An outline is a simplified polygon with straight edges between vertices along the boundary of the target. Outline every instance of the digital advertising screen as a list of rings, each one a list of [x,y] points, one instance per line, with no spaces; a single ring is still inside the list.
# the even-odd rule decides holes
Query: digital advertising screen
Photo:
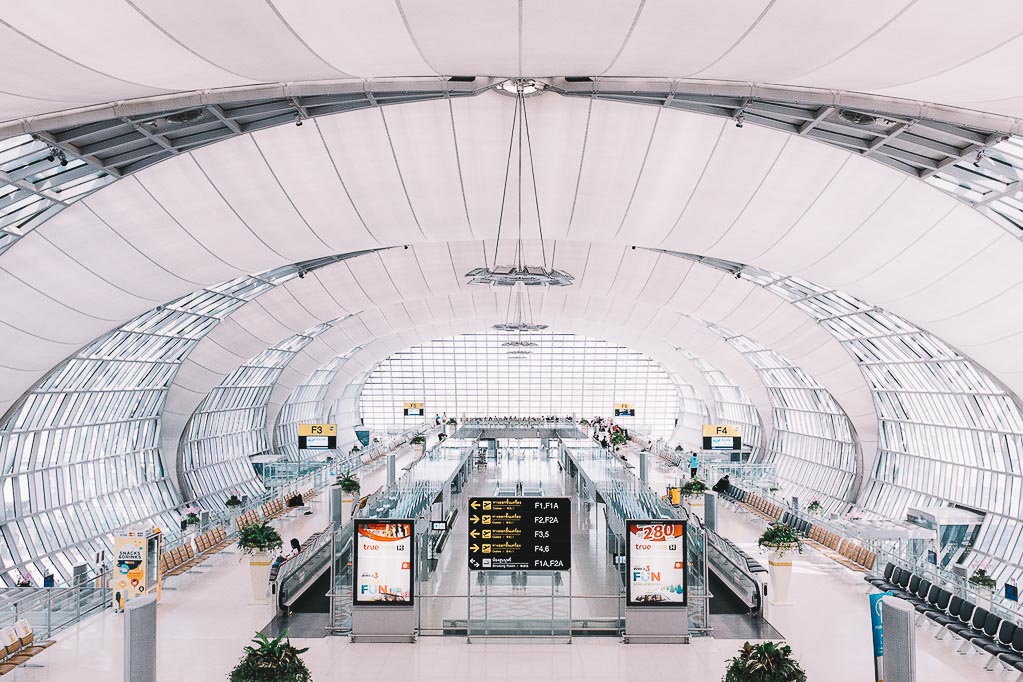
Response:
[[[355,524],[355,548],[353,572],[353,603],[359,605],[412,605],[413,599],[414,520],[356,519]]]
[[[711,437],[711,449],[719,449],[732,450],[734,446],[734,441],[733,437]]]
[[[686,526],[684,521],[663,520],[631,520],[627,522],[628,536],[626,563],[627,605],[632,606],[683,606],[687,604],[686,551]]]

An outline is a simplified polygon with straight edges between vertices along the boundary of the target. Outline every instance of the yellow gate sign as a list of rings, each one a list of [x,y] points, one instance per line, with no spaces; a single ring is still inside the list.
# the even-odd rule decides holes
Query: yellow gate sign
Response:
[[[337,436],[337,424],[298,424],[298,436]]]
[[[702,435],[705,437],[713,437],[717,436],[730,437],[741,437],[741,431],[739,427],[732,425],[703,425],[703,431]]]

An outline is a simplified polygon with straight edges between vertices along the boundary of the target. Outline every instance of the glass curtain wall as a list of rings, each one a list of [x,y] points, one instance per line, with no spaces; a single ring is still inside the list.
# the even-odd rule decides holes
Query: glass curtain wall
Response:
[[[741,273],[803,309],[839,339],[856,360],[870,385],[879,419],[878,459],[859,504],[885,517],[904,518],[907,507],[957,503],[987,514],[972,556],[973,568],[984,566],[999,580],[1023,579],[1023,417],[1017,397],[1006,391],[988,372],[938,338],[902,318],[850,296],[795,278],[745,266]]]
[[[741,426],[743,443],[751,448],[751,457],[757,458],[763,449],[763,428],[759,413],[751,399],[735,382],[724,373],[698,356],[683,348],[675,348],[700,370],[714,398],[716,419],[718,423]],[[700,445],[702,445],[702,432]]]
[[[250,461],[251,456],[273,454],[267,431],[267,409],[271,393],[281,373],[298,353],[316,337],[339,320],[333,320],[292,336],[259,354],[235,370],[206,396],[190,418],[182,437],[181,467],[183,482],[190,497],[218,507],[229,494],[261,495],[265,489]]]
[[[403,407],[406,402],[424,402],[427,415],[446,414],[450,417],[574,415],[578,417],[613,416],[615,404],[626,403],[635,407],[636,416],[616,419],[619,423],[657,438],[672,435],[681,402],[677,380],[659,364],[638,352],[597,339],[571,334],[542,332],[517,334],[497,331],[438,339],[392,355],[376,367],[363,386],[359,408],[367,428],[374,430],[398,430],[421,422],[421,418],[404,418]],[[527,342],[536,346],[505,346],[510,342]]]
[[[320,423],[324,417],[324,400],[331,383],[344,364],[362,346],[357,346],[341,356],[337,357],[314,372],[300,385],[294,390],[280,410],[274,432],[275,450],[278,456],[294,462],[323,458],[336,454],[332,451],[308,451],[299,450],[297,440],[297,425],[304,423]]]
[[[85,347],[49,373],[36,389],[25,395],[8,414],[0,432],[1,479],[4,510],[0,559],[4,567],[0,580],[12,585],[21,569],[29,571],[38,584],[44,572],[69,581],[74,564],[95,564],[97,553],[110,550],[113,530],[149,518],[162,527],[176,527],[178,517],[172,510],[182,502],[176,483],[166,477],[160,450],[160,417],[168,389],[185,357],[218,322],[251,299],[298,274],[297,266],[289,266],[197,291],[140,315]]]
[[[830,511],[843,512],[855,498],[861,475],[861,458],[849,419],[832,395],[808,374],[781,355],[742,335],[735,334],[716,325],[710,325],[754,367],[767,390],[772,405],[773,429],[769,443],[757,456],[757,461],[774,463],[779,480],[784,481],[784,496],[795,494],[807,502],[815,499]]]

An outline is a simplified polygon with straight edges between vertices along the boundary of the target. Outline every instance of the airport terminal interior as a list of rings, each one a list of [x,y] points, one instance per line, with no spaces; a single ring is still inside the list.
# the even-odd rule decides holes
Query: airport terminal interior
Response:
[[[1023,681],[1023,352],[1023,80],[1023,5],[1002,0],[864,0],[853,4],[784,0],[249,0],[57,0],[0,3],[0,673],[14,682],[129,681],[489,680],[802,682]]]

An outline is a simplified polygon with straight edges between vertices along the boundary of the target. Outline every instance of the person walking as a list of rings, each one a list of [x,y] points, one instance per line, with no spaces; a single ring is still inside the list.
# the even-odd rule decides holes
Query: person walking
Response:
[[[697,455],[694,451],[689,458],[689,465],[692,479],[695,479],[697,474],[699,464],[699,460]]]

